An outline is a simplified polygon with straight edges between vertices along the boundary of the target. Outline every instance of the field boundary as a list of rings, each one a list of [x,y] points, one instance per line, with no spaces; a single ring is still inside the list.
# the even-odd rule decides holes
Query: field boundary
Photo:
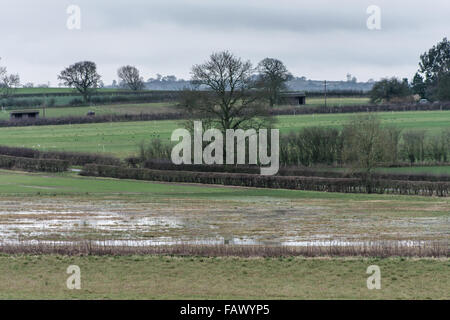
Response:
[[[147,121],[170,120],[183,120],[193,118],[188,114],[181,111],[176,111],[172,112],[149,113],[131,114],[113,114],[97,116],[74,116],[15,120],[0,120],[0,127],[42,126],[49,125],[87,124],[92,123],[121,122]],[[269,111],[270,115],[275,116],[291,116],[313,114],[333,114],[356,113],[379,112],[397,112],[420,111],[450,111],[450,103],[443,103],[441,104],[427,104],[423,105],[419,104],[401,105],[354,105],[335,107],[337,106],[325,107],[310,107],[306,106],[298,107],[276,108]]]
[[[358,245],[347,245],[331,244],[327,246],[276,246],[254,245],[195,245],[182,243],[173,245],[114,245],[106,241],[99,241],[87,240],[76,242],[41,242],[37,241],[29,242],[24,241],[15,243],[0,242],[0,253],[7,254],[20,254],[43,255],[53,254],[73,256],[99,255],[162,255],[185,256],[226,257],[275,257],[292,256],[315,257],[428,257],[442,257],[449,258],[448,244],[440,242],[425,242],[417,244],[404,244],[394,241],[368,241]]]
[[[128,165],[134,168],[140,167],[153,170],[167,170],[180,171],[203,172],[243,173],[248,174],[260,174],[260,169],[258,166],[244,165],[237,166],[227,165],[206,165],[184,164],[176,165],[169,161],[159,160],[139,162],[139,158],[130,157],[125,159]],[[297,166],[286,166],[279,169],[277,176],[296,176],[313,177],[336,178],[358,178],[360,179],[364,177],[364,173],[360,172],[349,172],[331,171],[329,168],[319,169]],[[450,181],[450,175],[444,174],[407,173],[382,173],[376,172],[372,174],[372,178],[376,180],[394,180],[417,181],[424,181],[445,182]],[[449,163],[437,163],[432,166],[449,166]],[[409,165],[399,166],[400,168],[409,167],[414,167]],[[1,145],[0,152],[1,154]]]
[[[446,182],[426,182],[391,180],[374,180],[369,182],[354,178],[333,178],[290,176],[265,176],[254,174],[241,174],[216,172],[212,173],[185,171],[139,169],[115,166],[89,164],[85,166],[80,174],[84,176],[105,177],[121,179],[132,179],[136,180],[210,184],[229,185],[245,187],[318,191],[327,192],[356,193],[393,194],[431,196],[436,196],[447,197],[450,189],[450,183]]]

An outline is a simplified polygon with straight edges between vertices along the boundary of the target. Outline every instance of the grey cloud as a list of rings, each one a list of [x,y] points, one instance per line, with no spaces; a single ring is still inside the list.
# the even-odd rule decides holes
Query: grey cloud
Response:
[[[227,49],[256,63],[266,56],[276,57],[286,62],[293,73],[314,78],[343,79],[346,72],[354,73],[361,79],[376,78],[392,75],[411,77],[415,71],[420,54],[448,34],[450,27],[448,16],[450,5],[449,0],[435,0],[431,3],[417,0],[406,1],[370,0],[349,0],[345,1],[323,0],[296,1],[292,0],[154,0],[150,1],[138,0],[65,0],[61,1],[47,0],[3,0],[0,32],[2,43],[0,50],[1,64],[5,64],[11,72],[19,72],[23,81],[45,82],[50,79],[56,85],[56,74],[67,64],[84,59],[96,60],[105,82],[110,83],[114,79],[117,67],[123,64],[134,64],[140,67],[146,77],[159,73],[188,77],[191,64],[203,62],[212,51]],[[375,2],[382,8],[382,31],[369,31],[366,27],[366,8]],[[67,17],[66,9],[69,4],[78,4],[82,11],[82,29],[78,31],[68,31],[65,26]]]

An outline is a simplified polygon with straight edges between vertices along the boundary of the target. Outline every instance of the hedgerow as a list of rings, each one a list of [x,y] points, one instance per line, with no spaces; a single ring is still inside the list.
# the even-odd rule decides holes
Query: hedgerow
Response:
[[[12,170],[17,169],[29,171],[54,172],[62,172],[67,170],[69,166],[69,162],[64,160],[44,159],[39,159],[19,157],[8,156],[4,155],[0,155],[0,168]]]
[[[107,177],[123,179],[128,179],[173,182],[232,185],[234,186],[268,188],[305,190],[331,192],[356,193],[385,193],[415,195],[440,196],[447,196],[450,188],[450,183],[446,182],[428,182],[408,181],[386,180],[371,180],[370,185],[365,181],[355,178],[333,178],[311,177],[289,176],[265,176],[254,174],[231,173],[203,172],[158,170],[131,168],[116,166],[106,166],[90,164],[83,167],[81,175],[88,176]]]
[[[89,163],[93,163],[107,165],[120,165],[121,163],[120,159],[111,156],[89,153],[66,152],[56,151],[40,151],[35,149],[27,148],[14,147],[4,146],[0,146],[0,155],[6,155],[8,156],[19,157],[41,159],[52,159],[63,160],[67,161],[71,165],[77,165],[81,166]]]

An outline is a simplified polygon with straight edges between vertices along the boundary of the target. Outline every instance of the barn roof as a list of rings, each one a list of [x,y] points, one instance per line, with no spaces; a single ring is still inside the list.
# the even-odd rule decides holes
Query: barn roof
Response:
[[[279,95],[282,97],[306,97],[306,94],[303,92],[283,92]]]

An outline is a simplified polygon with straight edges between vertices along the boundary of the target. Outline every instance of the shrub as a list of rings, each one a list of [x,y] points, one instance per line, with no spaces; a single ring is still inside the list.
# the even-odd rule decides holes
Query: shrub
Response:
[[[143,164],[148,161],[151,161],[155,159],[162,159],[167,160],[171,159],[171,150],[172,150],[171,146],[167,144],[163,144],[160,139],[156,138],[157,139],[152,139],[149,143],[145,144],[146,143],[141,143],[139,147],[139,162]]]
[[[332,164],[339,161],[342,147],[342,143],[341,134],[339,130],[333,128],[309,127],[310,128],[305,128],[296,133],[292,133],[286,136],[282,136],[280,144],[280,163],[287,165],[301,165],[308,166],[314,164]]]
[[[391,101],[396,98],[405,98],[406,96],[411,95],[411,91],[408,84],[407,80],[401,81],[395,78],[389,79],[383,79],[380,81],[375,83],[369,94],[372,102],[376,103],[379,102],[387,102]]]
[[[423,130],[411,130],[404,133],[402,137],[403,137],[402,152],[404,157],[408,159],[412,163],[419,161],[424,161],[425,157],[425,150],[424,145],[426,132]]]

